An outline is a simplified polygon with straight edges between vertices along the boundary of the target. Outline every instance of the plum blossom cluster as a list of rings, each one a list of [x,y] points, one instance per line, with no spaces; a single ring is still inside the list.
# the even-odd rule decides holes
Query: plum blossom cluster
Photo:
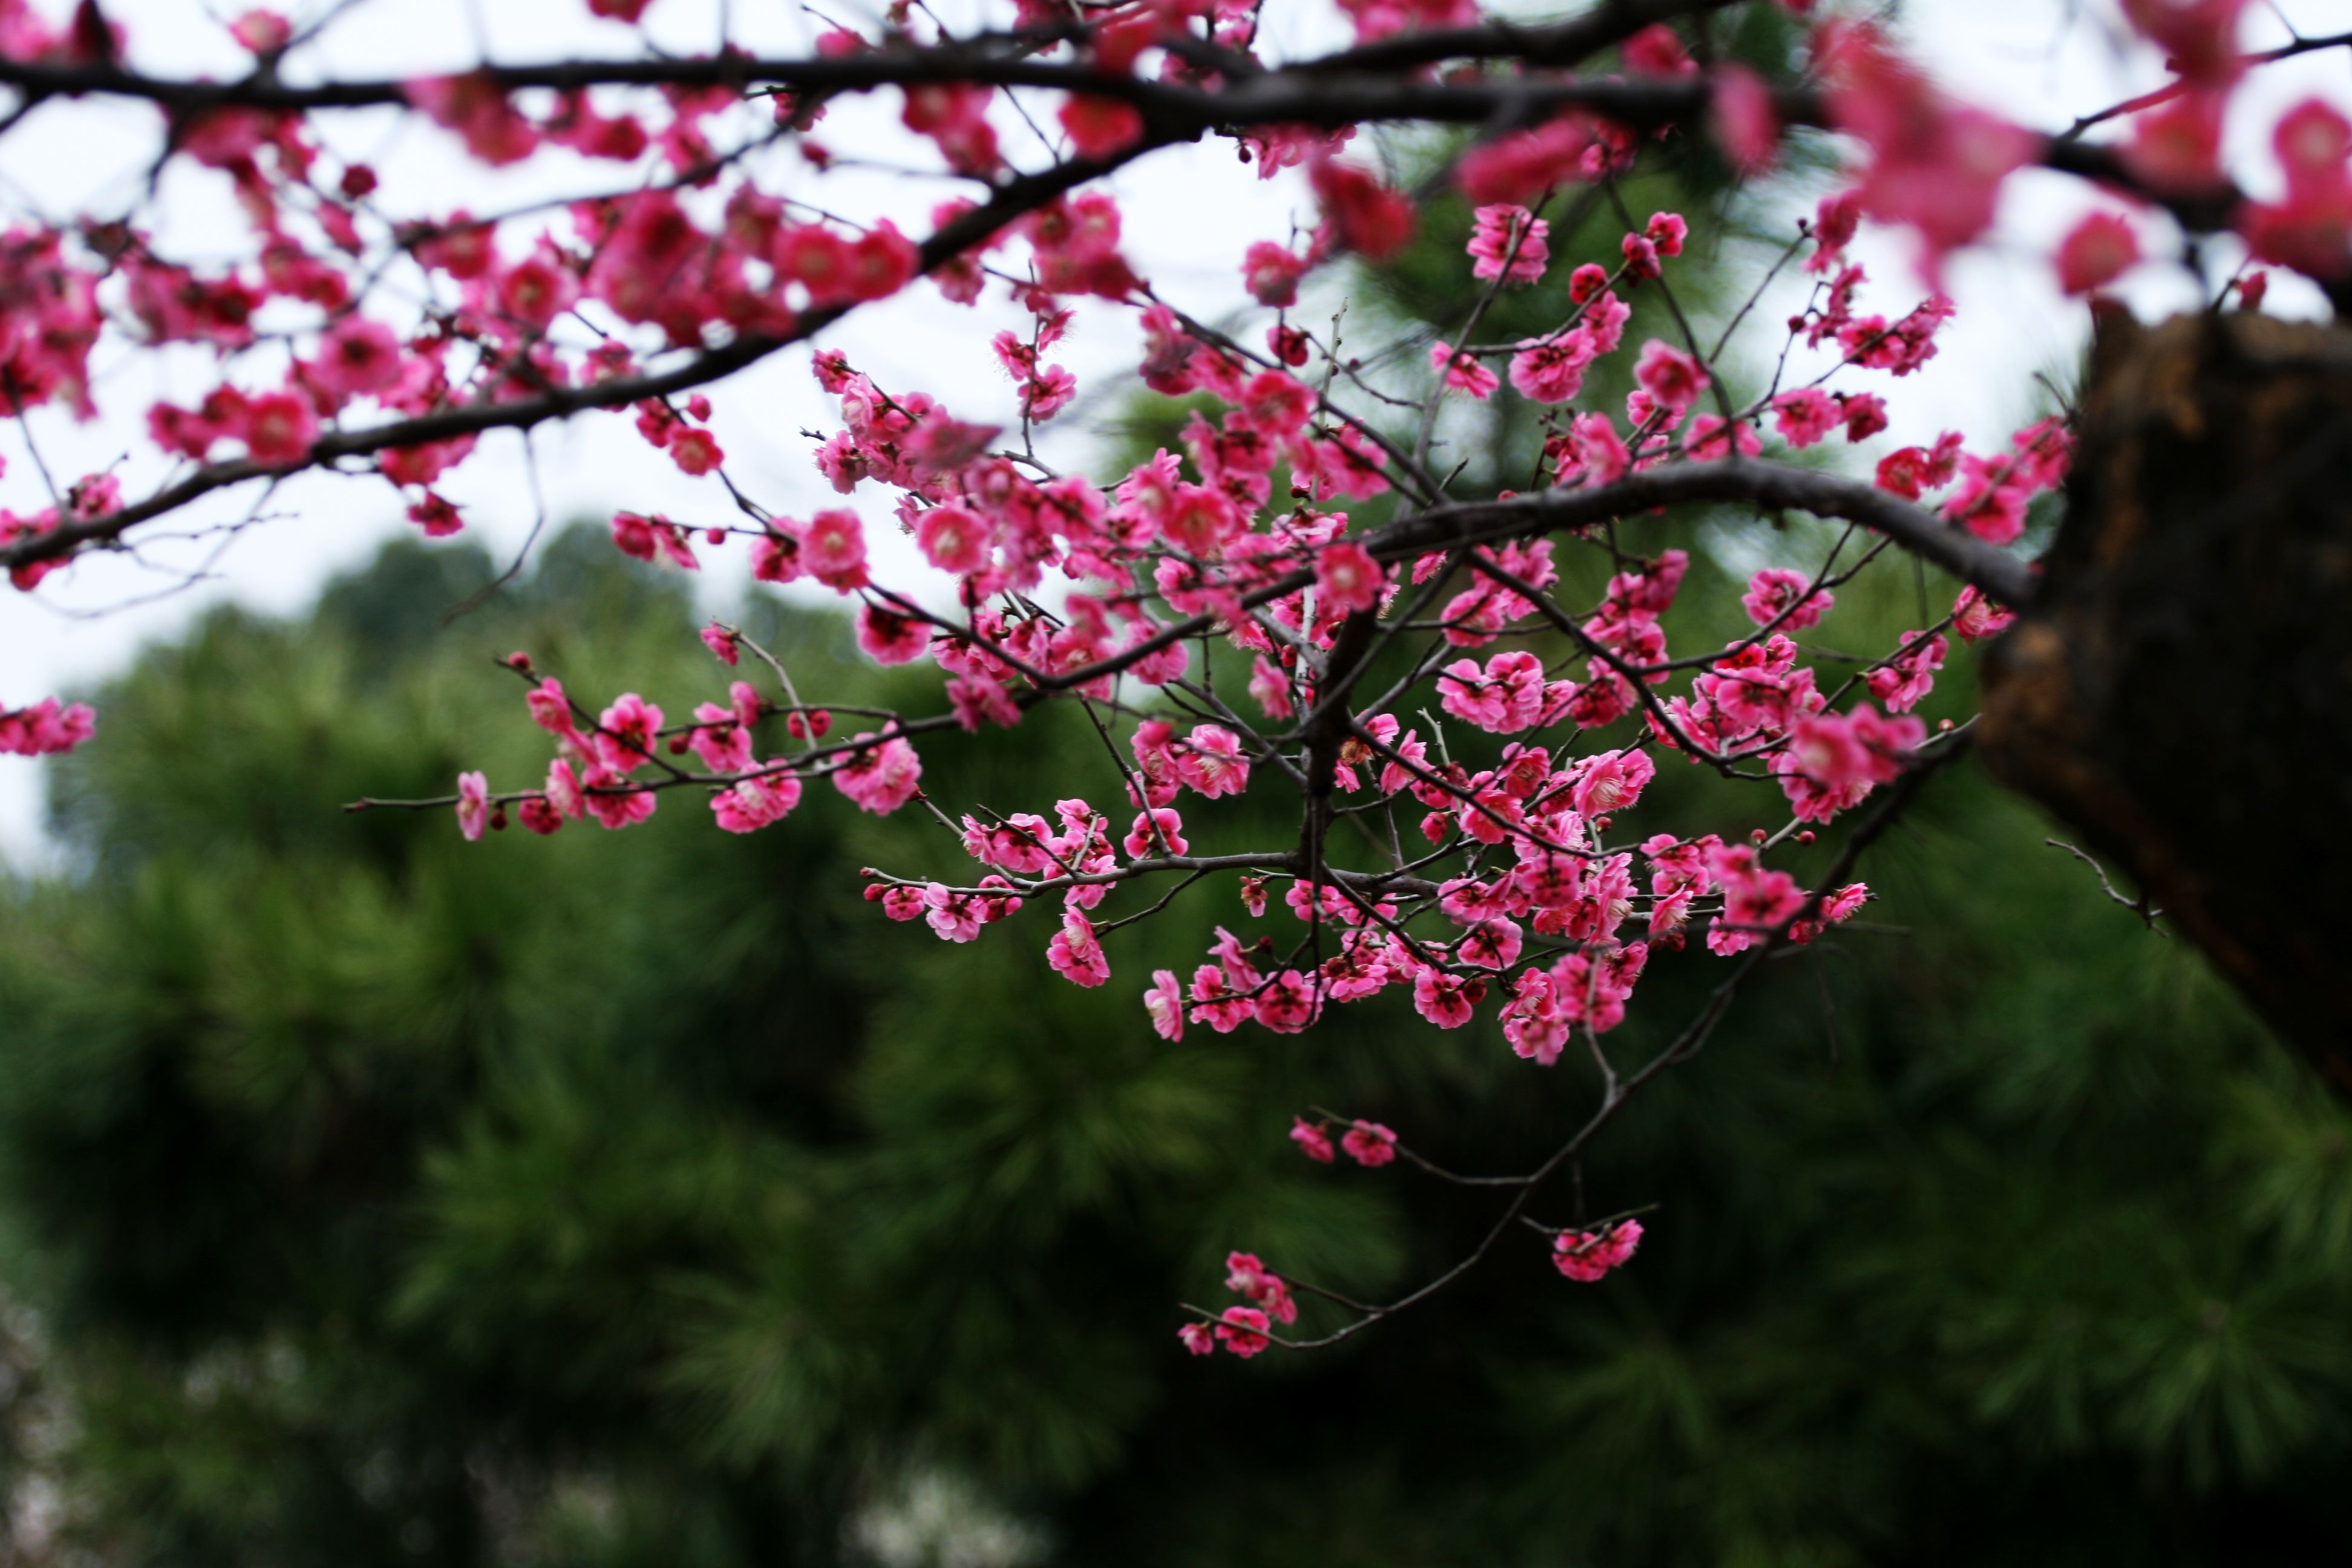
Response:
[[[1249,1304],[1229,1307],[1211,1320],[1186,1325],[1178,1334],[1184,1347],[1194,1355],[1211,1355],[1221,1347],[1244,1360],[1260,1353],[1273,1343],[1270,1331],[1276,1324],[1290,1324],[1297,1321],[1297,1307],[1289,1284],[1267,1269],[1255,1254],[1236,1251],[1228,1255],[1226,1289],[1244,1297]]]
[[[755,579],[825,589],[846,603],[858,648],[885,667],[928,661],[942,673],[945,712],[825,740],[831,715],[801,705],[778,658],[730,627],[705,631],[713,657],[734,671],[749,651],[780,685],[772,694],[743,677],[678,724],[634,692],[593,710],[518,654],[531,717],[555,745],[545,782],[496,797],[469,773],[455,804],[468,837],[519,819],[542,835],[585,816],[612,829],[646,820],[666,789],[695,787],[730,832],[780,821],[822,777],[866,811],[894,812],[921,795],[917,731],[1018,725],[1036,701],[1066,695],[1096,712],[1114,792],[950,819],[971,873],[926,879],[870,870],[866,895],[887,915],[959,944],[1045,901],[1045,963],[1077,986],[1112,981],[1107,936],[1129,884],[1233,871],[1243,914],[1189,974],[1156,970],[1143,1001],[1157,1033],[1306,1030],[1328,1008],[1399,992],[1421,1019],[1451,1031],[1489,1012],[1513,1053],[1544,1068],[1619,1027],[1654,957],[1696,944],[1717,959],[1815,939],[1864,907],[1865,884],[1811,888],[1774,859],[1899,777],[1928,742],[1914,710],[1930,692],[1964,606],[1829,688],[1792,637],[1819,626],[1861,561],[1758,572],[1744,599],[1754,635],[1678,659],[1667,628],[1691,556],[1622,557],[1596,604],[1564,606],[1553,537],[1401,549],[1396,527],[1362,529],[1340,503],[1428,489],[1413,458],[1272,352],[1260,353],[1123,283],[1154,389],[1198,400],[1179,439],[1108,483],[1057,473],[1003,444],[1006,423],[967,417],[918,389],[884,387],[833,350],[814,362],[841,423],[811,454],[816,475],[843,499],[875,491],[926,562],[955,585],[951,611],[877,580],[861,512],[846,505],[717,530],[623,510],[611,526],[621,552],[684,570],[745,531]],[[1692,411],[1717,377],[1696,350],[1650,338],[1633,359],[1623,423],[1566,401],[1545,445],[1550,493],[1571,498],[1681,464],[1753,456],[1768,411],[1811,439],[1803,395],[1766,391],[1712,426],[1747,436],[1704,451]],[[1391,853],[1352,864],[1328,846],[1213,858],[1195,855],[1193,816],[1272,775],[1391,826]],[[1578,266],[1560,292],[1563,328],[1513,358],[1566,344],[1576,372],[1627,351],[1628,300],[1685,248],[1688,225],[1664,213],[1628,235],[1615,267]],[[1777,782],[1787,823],[1743,837],[1630,830],[1662,762],[1675,758]],[[1006,279],[1005,296],[1031,322],[993,341],[1026,426],[1052,416],[1067,378],[1043,358],[1067,331],[1076,301],[1032,280]],[[2045,423],[1991,461],[1946,452],[1942,485],[1969,467],[1976,496],[2030,495],[2063,473],[2063,429]],[[1036,258],[1092,247],[1078,277],[1126,276],[1116,206],[1088,196],[1027,236]],[[1544,267],[1519,265],[1542,220],[1519,210],[1486,216],[1467,248],[1491,287],[1542,285]],[[1397,1158],[1390,1128],[1299,1121],[1291,1134],[1309,1158],[1379,1168]],[[1383,700],[1360,704],[1352,688],[1369,647],[1412,645],[1412,676]],[[1898,374],[1933,347],[1933,311],[1904,359],[1850,366]],[[761,755],[761,724],[781,716],[793,746]],[[1235,1350],[1258,1330],[1224,1324]]]
[[[23,709],[13,710],[0,710],[0,753],[31,757],[58,754],[68,752],[91,736],[95,723],[93,710],[86,703],[61,704],[57,698],[49,698]]]
[[[493,797],[478,771],[461,774],[456,805],[459,826],[469,841],[509,825],[508,810],[535,835],[553,835],[570,822],[591,817],[605,829],[622,829],[648,820],[658,808],[659,794],[647,781],[700,783],[716,825],[731,833],[750,833],[781,821],[801,803],[804,779],[825,779],[860,809],[882,815],[896,811],[919,793],[920,758],[903,739],[864,732],[844,742],[819,743],[833,723],[831,711],[769,701],[747,680],[730,682],[725,703],[699,702],[690,721],[669,723],[661,707],[628,691],[594,712],[566,691],[559,678],[540,676],[527,653],[517,652],[504,662],[532,684],[525,697],[530,718],[553,740],[553,753],[542,784]],[[756,753],[754,731],[763,719],[779,715],[802,751],[791,758],[761,760]],[[723,662],[736,663],[744,647],[773,658],[736,628],[712,626],[704,637]]]
[[[1595,1282],[1632,1258],[1644,1232],[1640,1221],[1629,1218],[1605,1227],[1590,1230],[1567,1230],[1553,1237],[1553,1264],[1565,1278],[1580,1282]]]
[[[1336,1148],[1360,1165],[1373,1169],[1389,1163],[1397,1157],[1397,1140],[1393,1131],[1380,1123],[1356,1119],[1343,1127]],[[1303,1118],[1296,1118],[1289,1136],[1307,1157],[1320,1163],[1332,1163],[1336,1157],[1334,1142],[1330,1135],[1331,1119],[1327,1116],[1311,1122]],[[1172,982],[1172,976],[1162,971],[1161,980]]]
[[[1874,21],[1784,0],[1805,30],[1802,91],[1689,47],[1696,26],[1612,6],[1555,27],[1502,23],[1471,0],[1339,0],[1354,45],[1304,61],[1260,51],[1264,0],[1122,0],[1072,10],[1028,0],[966,35],[904,5],[870,34],[829,26],[805,58],[664,54],[481,68],[426,80],[299,82],[315,32],[264,9],[225,24],[252,70],[217,83],[145,76],[95,6],[52,23],[28,0],[0,0],[0,77],[24,98],[0,137],[50,100],[96,91],[155,106],[159,158],[233,202],[247,245],[184,257],[147,206],[0,230],[0,410],[20,425],[96,416],[114,345],[207,368],[141,408],[148,449],[0,516],[0,563],[26,592],[86,552],[129,548],[202,499],[320,468],[361,478],[430,538],[465,529],[469,485],[495,438],[557,419],[621,417],[706,503],[615,505],[608,527],[621,555],[677,572],[738,550],[751,578],[837,609],[866,659],[937,673],[928,711],[882,711],[798,689],[785,658],[727,624],[704,628],[713,679],[689,713],[508,658],[546,761],[512,781],[468,769],[440,800],[466,836],[635,826],[677,793],[738,835],[778,825],[825,784],[862,812],[923,812],[944,832],[935,862],[866,873],[879,915],[961,944],[999,925],[1073,985],[1134,984],[1122,931],[1198,883],[1222,900],[1206,950],[1148,971],[1140,1020],[1163,1039],[1308,1029],[1331,1007],[1366,1003],[1498,1042],[1533,1071],[1593,1073],[1601,1109],[1514,1192],[1500,1226],[1536,1225],[1563,1276],[1596,1280],[1634,1255],[1633,1219],[1541,1226],[1524,1208],[1638,1087],[1703,1044],[1718,1005],[1629,1067],[1644,978],[1685,965],[1727,996],[1761,963],[1855,920],[1871,897],[1854,858],[1914,787],[1958,751],[1966,718],[1926,716],[1949,659],[2001,630],[2032,589],[2037,516],[2073,458],[2063,416],[1974,447],[1958,432],[1886,451],[1890,398],[1938,354],[1955,319],[1940,270],[1987,229],[2008,176],[2036,163],[2094,177],[2102,194],[2050,259],[2069,291],[2095,293],[2143,262],[2144,214],[2239,232],[2258,260],[2336,283],[2352,269],[2352,122],[2314,100],[2275,121],[2276,199],[2244,196],[2221,163],[2221,124],[2252,64],[2237,45],[2242,0],[2123,0],[2123,17],[2171,62],[2164,89],[2047,137],[1949,97]],[[1698,138],[1760,177],[1796,125],[1840,135],[1848,170],[1710,347],[1675,293],[1712,255],[1711,215],[1624,208],[1625,178]],[[1443,174],[1473,211],[1454,264],[1465,310],[1434,340],[1362,346],[1303,306],[1316,277],[1405,252],[1431,210],[1355,139],[1383,119],[1475,127]],[[1227,256],[1230,297],[1192,298],[1136,246],[1103,176],[1200,136],[1226,137],[1255,178],[1287,180],[1297,221]],[[401,208],[337,116],[404,112],[481,167],[562,167],[569,199],[501,211]],[[1052,799],[962,804],[926,793],[923,749],[1023,722],[1047,701],[1082,708],[1102,748]],[[1123,340],[1137,380],[1185,412],[1165,446],[1110,476],[1056,468],[1038,446],[1079,404],[1077,333]],[[1845,522],[1748,574],[1733,637],[1675,605],[1703,559],[1631,525],[1691,502]],[[986,390],[948,399],[852,362],[826,330],[920,283],[969,317]],[[800,344],[835,413],[784,495],[761,495],[739,459],[763,426],[711,396],[730,376]],[[1507,387],[1541,428],[1525,488],[1467,498],[1443,437]],[[1238,1252],[1227,1283],[1243,1300],[1184,1331],[1191,1350],[1255,1355],[1299,1314],[1291,1283]],[[1867,643],[1839,595],[1891,552],[1912,552],[1958,580],[1895,639]],[[1318,1110],[1289,1131],[1309,1162],[1447,1174],[1381,1122]],[[0,752],[55,753],[90,734],[89,710],[51,701],[0,714]],[[835,176],[869,155],[870,97],[919,154],[886,200]],[[1712,826],[1660,805],[1666,769],[1706,769],[1748,787]],[[1870,279],[1852,253],[1865,221],[1914,237],[1924,288]],[[1297,833],[1235,849],[1236,800],[1276,792],[1297,803]],[[1505,292],[1544,330],[1486,342],[1478,328]],[[586,0],[592,14],[625,28],[661,0]],[[1793,312],[1754,310],[1784,268],[1806,295]],[[2261,305],[2258,270],[2216,299]],[[1623,218],[1594,245],[1590,213]]]

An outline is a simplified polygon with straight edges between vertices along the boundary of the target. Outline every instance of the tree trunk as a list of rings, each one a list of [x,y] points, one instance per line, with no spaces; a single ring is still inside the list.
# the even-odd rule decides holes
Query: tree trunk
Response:
[[[2101,313],[2067,508],[2037,602],[1990,650],[1985,670],[1983,748],[1995,774],[2043,804],[2130,874],[2179,931],[2205,950],[2284,1039],[2302,1049],[2338,1092],[2352,1098],[2352,910],[2347,835],[2352,835],[2352,332],[2242,314],[2183,317],[2147,331],[2116,311]]]

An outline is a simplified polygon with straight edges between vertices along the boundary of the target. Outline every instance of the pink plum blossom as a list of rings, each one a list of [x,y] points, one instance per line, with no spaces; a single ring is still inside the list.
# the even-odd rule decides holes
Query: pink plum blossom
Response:
[[[1322,1127],[1294,1117],[1294,1124],[1288,1135],[1307,1157],[1319,1163],[1331,1163],[1335,1158],[1334,1144]]]
[[[1464,392],[1475,399],[1485,400],[1500,385],[1499,378],[1473,354],[1457,350],[1442,341],[1432,344],[1429,353],[1431,366],[1441,373],[1444,386]]]
[[[1568,1231],[1553,1237],[1553,1262],[1563,1277],[1581,1282],[1595,1282],[1632,1258],[1643,1237],[1644,1230],[1637,1219],[1625,1219],[1603,1231]]]
[[[1164,1039],[1177,1041],[1181,1039],[1185,1023],[1184,1000],[1178,978],[1171,969],[1154,970],[1152,984],[1145,993],[1146,1008],[1155,1033]]]
[[[1793,631],[1807,629],[1816,625],[1834,603],[1834,595],[1825,588],[1808,592],[1811,580],[1803,574],[1786,568],[1765,567],[1755,574],[1740,604],[1750,619],[1759,626],[1777,624],[1780,630]]]
[[[1710,384],[1709,374],[1695,357],[1654,338],[1644,344],[1633,370],[1637,383],[1659,405],[1678,415],[1687,411]]]
[[[1209,799],[1239,793],[1246,787],[1250,770],[1238,737],[1220,724],[1196,725],[1181,747],[1174,751],[1173,771],[1181,782]]]
[[[802,782],[791,773],[768,773],[740,779],[713,797],[712,807],[718,826],[730,833],[748,833],[775,824],[798,805],[803,793]]]
[[[1216,1338],[1231,1353],[1245,1359],[1255,1355],[1269,1348],[1271,1342],[1267,1334],[1270,1324],[1267,1313],[1255,1308],[1236,1306],[1225,1309],[1214,1331]]]
[[[1109,979],[1109,968],[1091,922],[1076,910],[1065,910],[1061,927],[1048,944],[1048,963],[1054,970],[1073,984],[1085,987],[1099,986]]]
[[[1467,246],[1468,254],[1475,259],[1473,276],[1481,280],[1501,279],[1511,284],[1533,283],[1541,278],[1549,258],[1547,240],[1549,226],[1546,220],[1536,218],[1523,206],[1508,204],[1492,204],[1475,209],[1473,237]]]
[[[1343,540],[1327,545],[1318,553],[1316,564],[1317,586],[1320,605],[1328,613],[1354,614],[1370,610],[1377,603],[1386,577],[1379,563],[1360,544]]]
[[[830,776],[837,788],[863,811],[886,816],[900,808],[917,794],[922,771],[919,758],[912,746],[902,738],[893,737],[873,746],[861,748],[833,771]],[[871,741],[871,732],[860,731],[852,742]]]
[[[489,815],[487,781],[483,773],[477,771],[462,773],[458,780],[457,820],[464,837],[469,841],[478,841],[481,837]]]
[[[1396,1135],[1385,1125],[1359,1119],[1343,1133],[1339,1142],[1341,1149],[1360,1164],[1369,1168],[1376,1168],[1391,1163],[1396,1158]]]

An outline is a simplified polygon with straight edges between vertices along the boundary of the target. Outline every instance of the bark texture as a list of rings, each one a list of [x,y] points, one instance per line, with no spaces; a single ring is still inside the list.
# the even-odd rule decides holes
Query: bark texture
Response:
[[[2049,807],[2135,879],[2179,931],[2210,955],[2283,1037],[2304,1051],[2338,1092],[2352,1098],[2352,904],[2346,898],[2352,839],[2352,332],[2242,314],[2183,317],[2147,331],[2116,315],[2100,318],[2064,521],[2034,604],[1990,654],[1981,727],[1986,757],[1996,774]]]

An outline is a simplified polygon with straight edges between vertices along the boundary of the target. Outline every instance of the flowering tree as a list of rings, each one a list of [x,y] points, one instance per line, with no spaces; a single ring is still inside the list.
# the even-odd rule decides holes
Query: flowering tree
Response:
[[[51,476],[47,506],[0,515],[0,556],[21,591],[90,552],[133,550],[204,498],[321,468],[394,489],[426,535],[457,531],[464,474],[484,434],[618,413],[712,495],[709,519],[615,513],[621,552],[691,571],[703,551],[743,549],[754,578],[840,595],[873,660],[938,667],[938,701],[907,713],[831,704],[738,627],[711,625],[714,700],[676,717],[632,692],[577,693],[519,652],[509,661],[555,751],[543,779],[460,778],[451,797],[360,805],[454,807],[462,833],[639,824],[682,793],[735,834],[769,827],[824,784],[869,812],[928,811],[948,830],[937,863],[867,871],[878,913],[961,943],[1022,912],[1071,984],[1111,982],[1101,937],[1214,878],[1269,931],[1156,969],[1141,998],[1152,1028],[1290,1031],[1395,986],[1440,1030],[1489,1009],[1533,1069],[1590,1068],[1592,1110],[1529,1171],[1441,1170],[1389,1127],[1318,1109],[1290,1132],[1307,1159],[1404,1165],[1493,1194],[1494,1225],[1457,1266],[1393,1301],[1341,1299],[1319,1338],[1287,1336],[1301,1285],[1236,1252],[1227,1284],[1244,1300],[1182,1330],[1196,1352],[1331,1342],[1412,1304],[1532,1226],[1566,1278],[1595,1280],[1633,1255],[1640,1220],[1582,1210],[1581,1156],[1639,1089],[1700,1050],[1759,967],[1862,909],[1861,857],[1973,729],[1913,715],[1949,658],[1998,635],[1987,726],[1997,764],[2085,824],[2293,1035],[2331,1060],[2347,1008],[2308,940],[2280,963],[2179,828],[2184,807],[2143,787],[2179,761],[2100,754],[2101,696],[2145,685],[2120,654],[2085,686],[2081,654],[2148,605],[2102,574],[2169,502],[2142,483],[2146,427],[2192,394],[2133,404],[2150,353],[2321,378],[2327,355],[2242,322],[2136,350],[2116,331],[2088,423],[2054,416],[1982,452],[1954,437],[1879,456],[1867,478],[1792,453],[1868,442],[1954,313],[1934,285],[1945,258],[1985,231],[2006,178],[2032,165],[2083,177],[2107,195],[2053,258],[2070,293],[2093,294],[2138,258],[2135,206],[2332,286],[2352,263],[2352,124],[2317,102],[2278,121],[2283,196],[2250,199],[2219,162],[2221,116],[2254,66],[2347,38],[2242,54],[2235,0],[2125,0],[2126,18],[2170,58],[2161,90],[2037,131],[1947,99],[1869,22],[1808,16],[1800,68],[1776,80],[1721,52],[1722,24],[1767,0],[1618,0],[1560,22],[1506,22],[1465,0],[1341,0],[1355,42],[1301,58],[1264,58],[1250,0],[1043,5],[961,33],[904,3],[872,34],[830,30],[806,58],[662,55],[495,67],[434,80],[320,79],[302,67],[311,30],[257,10],[230,24],[253,68],[219,82],[147,73],[95,3],[60,25],[0,0],[0,78],[19,100],[0,134],[37,135],[46,100],[100,94],[153,107],[159,159],[212,170],[250,222],[251,255],[208,267],[163,254],[136,209],[7,232],[0,384],[33,459],[40,423],[87,415],[100,346],[209,345],[218,375],[202,398],[148,409],[152,479]],[[1155,287],[1100,179],[1176,142],[1225,137],[1261,174],[1300,169],[1314,222],[1230,258],[1264,326],[1224,329]],[[1367,126],[1463,126],[1435,176],[1476,206],[1463,270],[1474,304],[1412,375],[1295,315],[1306,275],[1350,255],[1377,264],[1412,240],[1420,205],[1365,150]],[[1711,342],[1676,300],[1691,220],[1628,207],[1622,184],[1658,147],[1707,146],[1744,175],[1769,172],[1795,136],[1826,132],[1851,175],[1749,279]],[[569,204],[495,214],[387,211],[369,167],[326,153],[336,115],[392,105],[427,120],[487,166],[565,159],[606,179]],[[788,516],[730,474],[704,389],[801,342],[842,418],[814,457],[834,491],[888,497],[890,524],[843,504]],[[1755,573],[1738,637],[1669,647],[1686,552],[1630,552],[1621,522],[1700,504],[1840,524],[1817,563]],[[1214,412],[1108,484],[1048,466],[1032,437],[1077,395],[1054,349],[1075,331],[1139,331],[1142,384]],[[950,409],[919,386],[881,385],[823,342],[828,326],[919,285],[1006,321],[992,349],[1014,390],[1007,409]],[[1002,814],[924,794],[922,752],[1055,700],[1085,710],[1103,762],[1059,800]],[[845,215],[826,203],[828,108],[881,92],[937,151],[935,192],[908,210]],[[1801,643],[1851,581],[1908,554],[1955,584],[1944,610],[1853,663]],[[1542,461],[1523,489],[1464,495],[1438,453],[1447,409],[1496,397],[1505,381],[1542,416]],[[1657,1052],[1629,1061],[1610,1044],[1653,963],[1716,966],[1712,996]],[[1643,795],[1664,762],[1708,768],[1750,787],[1744,816],[1694,835],[1643,823]],[[2047,576],[2023,552],[2030,508],[2109,425],[2095,505],[2083,486]],[[1194,853],[1222,799],[1255,789],[1297,799],[1296,835],[1234,852]],[[1887,299],[1846,253],[1864,220],[1910,231],[1928,291]],[[52,753],[89,736],[93,715],[50,699],[0,715],[0,748]],[[1612,255],[1554,264],[1551,225],[1567,211],[1622,220]],[[1479,328],[1509,290],[1551,300],[1554,326],[1490,342]],[[1771,321],[1752,308],[1782,278],[1811,280],[1800,310]],[[2344,663],[2325,645],[2317,715],[2340,720]],[[2219,279],[2214,304],[2259,309],[2265,273]],[[1597,552],[1603,588],[1578,598],[1559,552]],[[1672,332],[1631,342],[1632,300],[1660,300]],[[868,529],[896,525],[914,546],[895,574]],[[1635,385],[1618,408],[1586,389],[1612,364]],[[1052,155],[1016,161],[1003,144],[1010,116]],[[597,16],[634,25],[648,0],[588,0]],[[1796,348],[1827,353],[1821,374],[1788,373]]]

